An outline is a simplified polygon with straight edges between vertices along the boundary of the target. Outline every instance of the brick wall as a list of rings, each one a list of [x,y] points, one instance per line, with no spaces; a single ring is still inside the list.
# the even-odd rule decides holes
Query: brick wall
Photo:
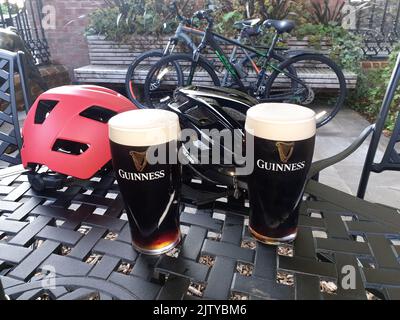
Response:
[[[62,64],[66,66],[72,79],[73,79],[73,70],[78,67],[84,66],[89,64],[89,59],[87,43],[84,34],[88,21],[87,15],[96,9],[106,6],[104,0],[42,0],[43,5],[53,5],[56,10],[56,30],[46,30],[46,36],[49,43],[52,59],[55,63]],[[200,7],[204,0],[197,0]]]
[[[366,60],[367,61],[363,61],[362,64],[363,69],[376,69],[383,68],[387,66],[388,66],[388,61],[384,60],[379,61],[373,60],[372,61]]]
[[[58,65],[52,64],[53,65],[44,66],[40,67],[39,70],[43,78],[49,87],[52,88],[65,85],[71,82],[69,74],[67,68],[62,65]],[[20,110],[24,109],[23,108],[23,100],[22,89],[20,83],[19,77],[17,74],[15,81],[16,92],[17,100],[17,105]],[[30,81],[29,86],[31,90],[33,102],[43,91],[35,82]]]
[[[89,64],[88,48],[84,34],[87,23],[87,15],[94,10],[104,5],[104,0],[43,0],[43,5],[53,5],[56,10],[56,30],[46,30],[46,36],[49,43],[52,60],[54,63],[61,64],[67,67],[69,73],[73,78],[73,69],[82,66]]]

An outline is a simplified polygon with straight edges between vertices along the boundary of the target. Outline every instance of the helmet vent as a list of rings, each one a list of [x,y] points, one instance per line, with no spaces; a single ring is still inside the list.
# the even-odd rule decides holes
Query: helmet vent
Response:
[[[71,155],[80,155],[87,151],[89,147],[89,145],[73,141],[58,139],[55,143],[52,149],[52,151],[58,152]]]
[[[115,111],[98,106],[93,106],[89,108],[80,113],[80,116],[84,117],[103,123],[108,123],[108,122],[111,118],[117,114]]]
[[[36,111],[34,124],[43,124],[50,113],[58,103],[58,101],[48,100],[40,100],[38,104],[37,110]]]

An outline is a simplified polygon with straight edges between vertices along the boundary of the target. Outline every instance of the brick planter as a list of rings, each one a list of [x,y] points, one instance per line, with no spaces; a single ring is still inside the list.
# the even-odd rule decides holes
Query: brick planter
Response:
[[[166,45],[170,36],[162,36],[158,37],[150,36],[139,36],[135,35],[129,40],[123,43],[119,43],[114,41],[106,40],[104,36],[88,36],[87,39],[91,64],[96,64],[125,65],[129,65],[135,57],[146,51],[154,49],[163,49]],[[307,37],[300,40],[294,37],[287,39],[284,45],[291,49],[312,49],[313,47],[310,43]],[[320,45],[321,47],[319,51],[328,52],[331,47],[327,41],[322,41]],[[232,50],[233,46],[226,44],[222,44],[222,48],[228,53]],[[201,38],[197,37],[195,39],[197,42]],[[269,45],[266,43],[260,43],[260,45]]]
[[[388,62],[387,60],[379,61],[374,60],[370,61],[367,60],[362,62],[362,68],[365,69],[378,69],[387,67],[389,63]]]
[[[75,79],[80,83],[96,83],[105,85],[124,84],[128,67],[131,62],[142,53],[148,50],[157,49],[163,49],[168,41],[169,36],[158,37],[146,36],[132,36],[131,40],[123,44],[107,40],[102,36],[87,36],[90,60],[90,65],[78,68],[74,70]],[[303,67],[306,77],[310,78],[317,88],[328,88],[330,75],[316,65],[311,68]],[[285,47],[294,50],[300,50],[313,48],[307,38],[300,40],[292,37],[288,39]],[[346,70],[345,75],[349,89],[355,88],[357,80],[357,75]],[[143,83],[150,66],[150,61],[148,65],[142,67],[138,75],[138,84]],[[218,68],[220,65],[219,58],[213,53],[204,53],[211,62]],[[328,53],[331,47],[328,42],[324,41],[320,45],[320,52]],[[233,45],[220,45],[228,55],[231,52]],[[208,85],[211,83],[206,82],[202,84]],[[241,50],[239,50],[239,59]]]

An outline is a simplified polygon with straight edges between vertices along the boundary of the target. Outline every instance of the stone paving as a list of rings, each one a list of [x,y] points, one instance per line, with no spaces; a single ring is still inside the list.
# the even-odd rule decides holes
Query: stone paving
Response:
[[[357,113],[349,109],[343,109],[331,122],[318,130],[315,156],[315,160],[326,158],[339,153],[352,143],[369,124],[364,118]],[[352,155],[343,161],[323,171],[320,177],[320,181],[326,184],[348,193],[356,194],[364,162],[370,141],[368,138],[361,147]],[[390,206],[400,208],[400,172],[390,171],[378,174],[372,173],[370,179],[365,199],[370,201],[384,204]],[[379,161],[382,157],[389,139],[382,136],[375,161]]]

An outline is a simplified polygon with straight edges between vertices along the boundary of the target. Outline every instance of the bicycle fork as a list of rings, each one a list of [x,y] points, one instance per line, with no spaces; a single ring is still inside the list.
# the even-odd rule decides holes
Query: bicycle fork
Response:
[[[186,84],[183,78],[183,85],[191,85],[194,78],[195,72],[198,65],[198,62],[200,58],[200,53],[202,49],[203,48],[201,48],[203,44],[200,44],[199,48],[196,49],[193,53],[193,57],[192,62],[190,67],[190,71],[188,77],[187,82]]]
[[[150,91],[154,91],[160,88],[162,80],[170,71],[169,65],[158,71],[157,76],[155,80],[156,81],[151,82],[150,87]],[[167,56],[173,53],[175,50],[178,41],[177,37],[171,37],[168,42],[163,52],[163,57]]]

